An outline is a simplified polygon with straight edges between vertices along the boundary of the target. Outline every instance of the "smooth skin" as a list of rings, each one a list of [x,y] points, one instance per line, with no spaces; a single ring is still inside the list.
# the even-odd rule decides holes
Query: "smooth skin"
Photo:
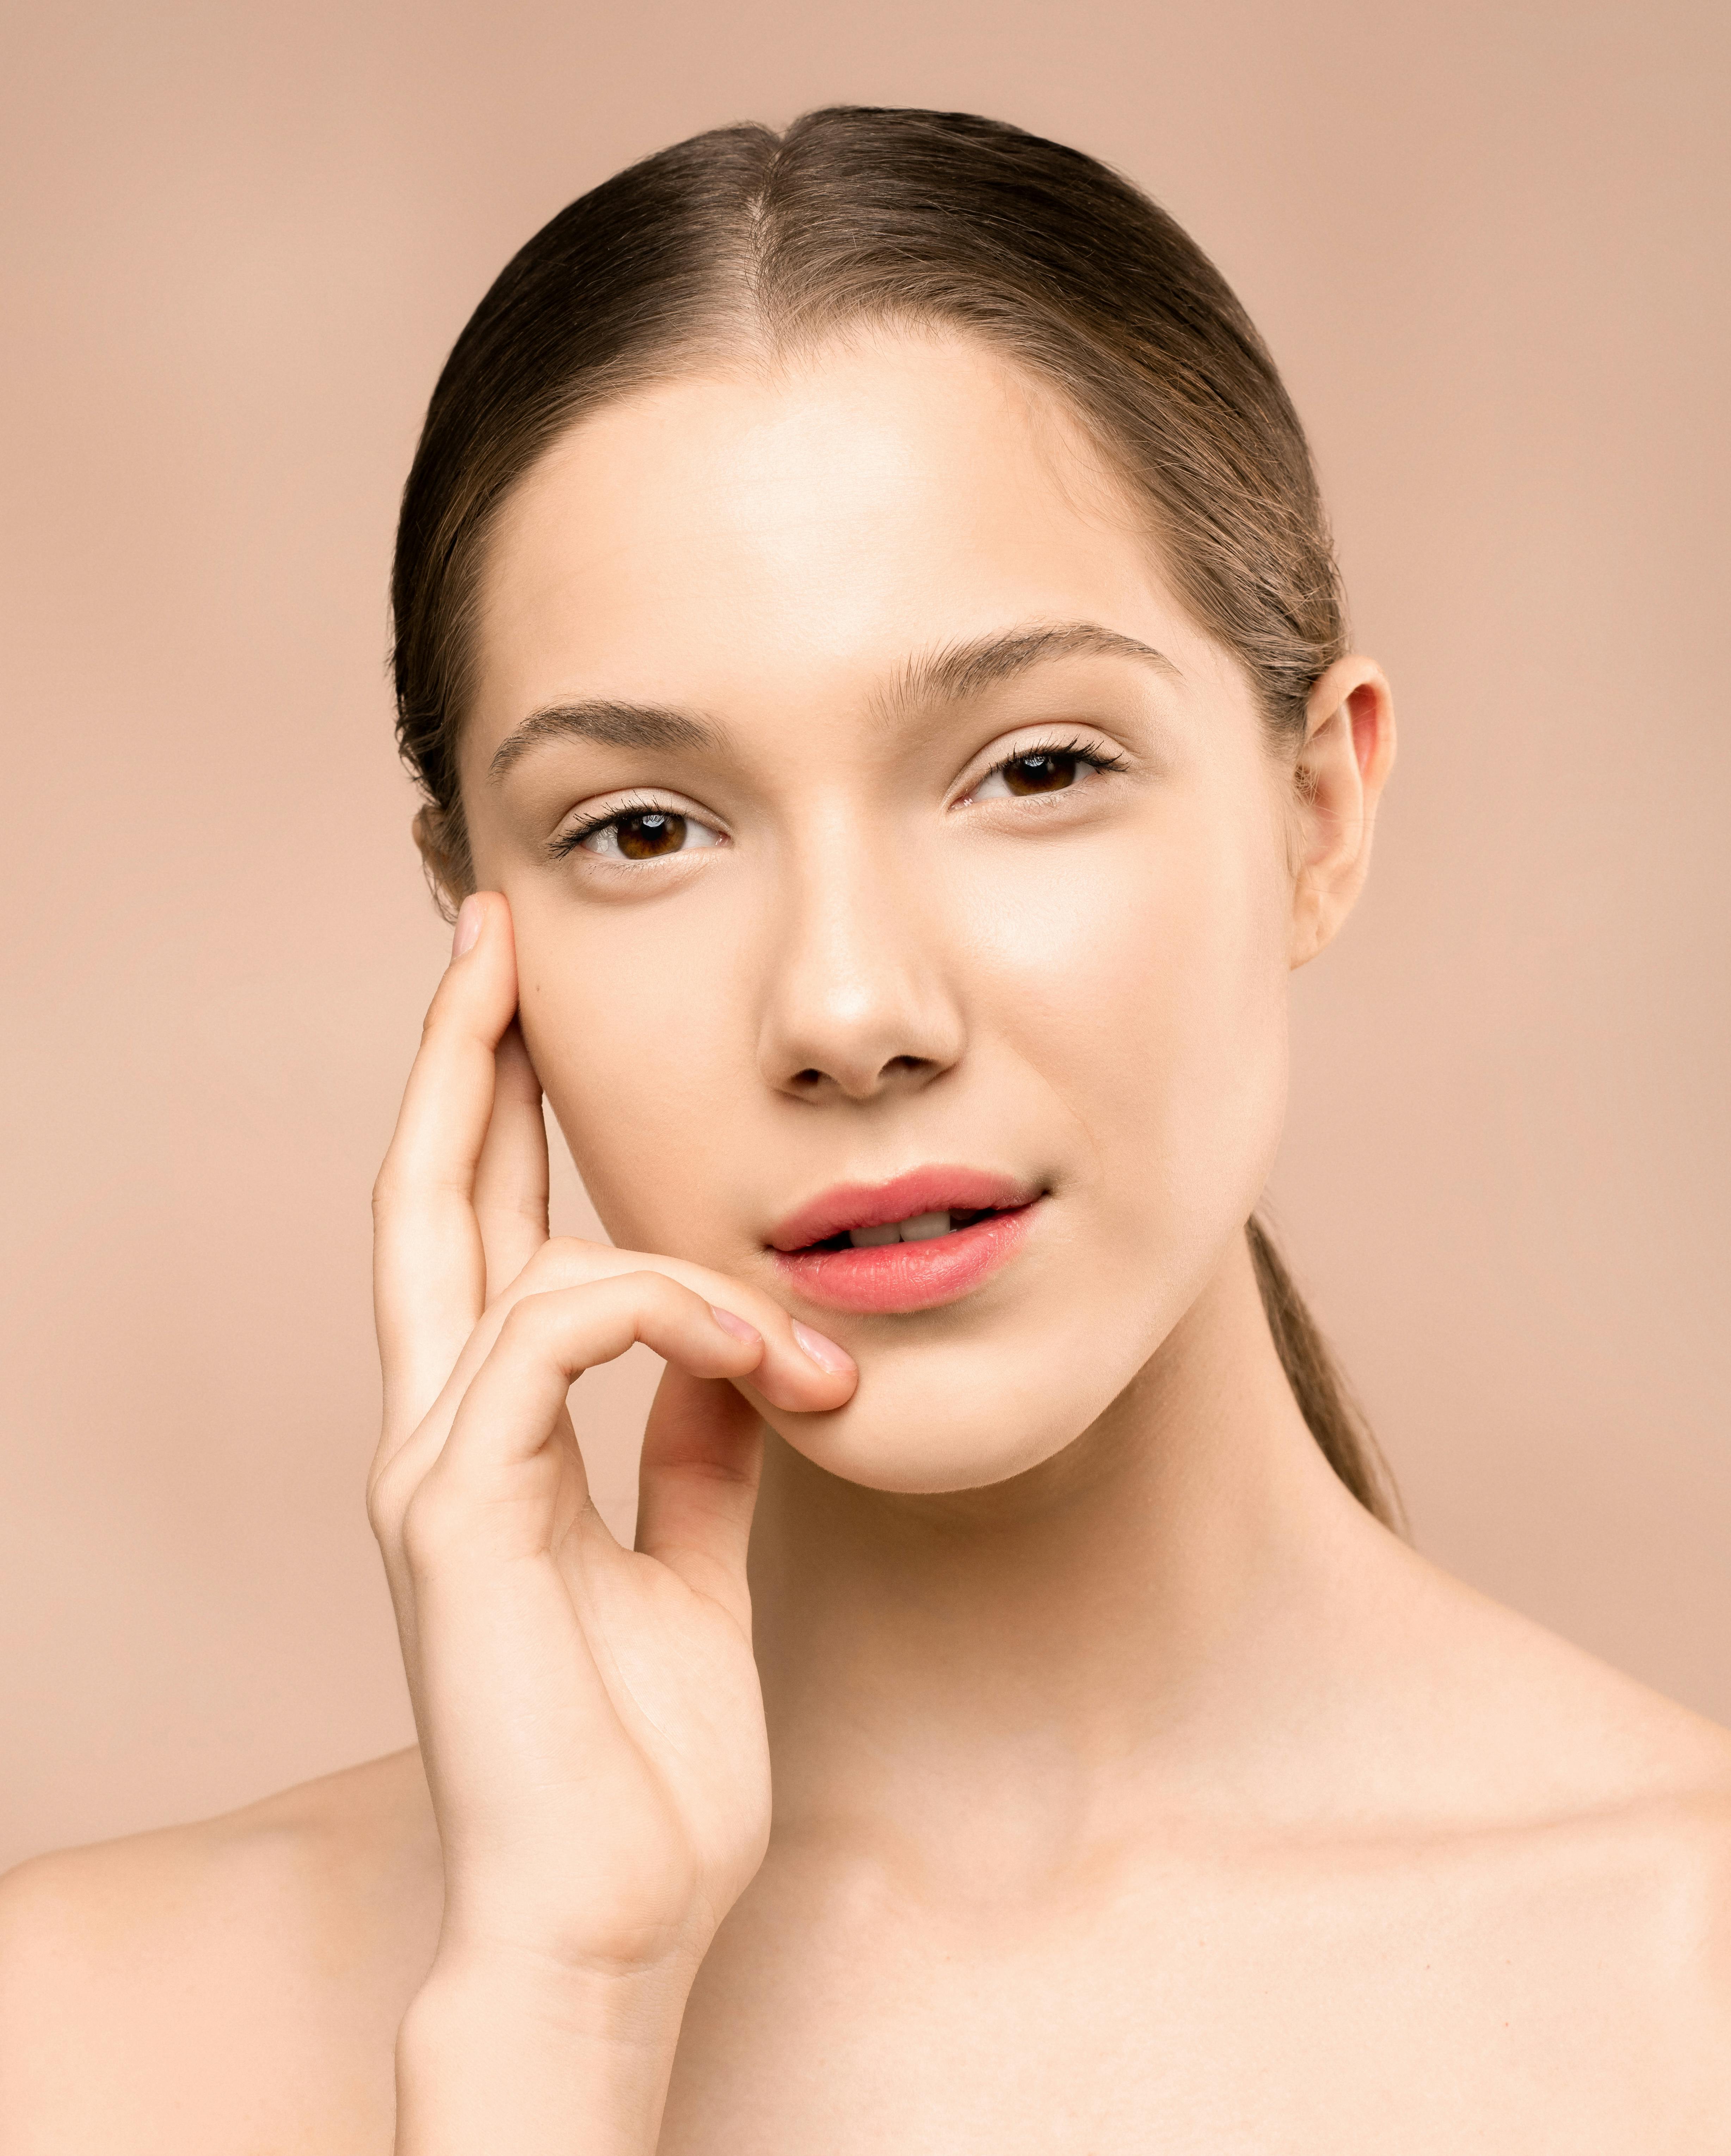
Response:
[[[478,870],[376,1192],[384,1431],[370,1487],[422,1743],[221,1820],[36,1861],[0,1890],[0,2147],[5,2150],[474,2156],[479,2151],[1249,2156],[1489,2151],[1689,2156],[1731,2145],[1731,1738],[1440,1573],[1359,1508],[1321,1460],[1273,1356],[1241,1230],[1273,1161],[1283,1101],[1288,980],[1334,935],[1361,888],[1395,736],[1386,683],[1355,656],[1317,685],[1302,743],[1271,743],[1242,670],[1190,617],[1126,494],[1057,398],[970,342],[889,333],[663,384],[592,417],[551,452],[508,506],[489,554],[462,776]],[[929,1161],[1026,1177],[1046,1193],[1022,1253],[959,1303],[914,1316],[839,1314],[790,1296],[767,1245],[786,1213],[837,1181],[879,1181]],[[645,1440],[636,1548],[621,1548],[586,1500],[580,1376],[641,1340],[668,1360]],[[547,1240],[544,1092],[617,1248]],[[583,828],[644,810],[687,818],[689,848],[632,862]],[[1007,758],[1069,743],[1076,783],[1019,799],[993,778]]]

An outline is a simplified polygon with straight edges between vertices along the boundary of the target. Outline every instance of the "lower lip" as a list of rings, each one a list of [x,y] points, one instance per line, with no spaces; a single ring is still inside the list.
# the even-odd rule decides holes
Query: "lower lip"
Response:
[[[868,1313],[904,1313],[939,1306],[969,1293],[1017,1255],[1031,1224],[1037,1201],[988,1216],[964,1228],[929,1240],[839,1250],[772,1253],[777,1268],[790,1287],[807,1301],[839,1311]]]

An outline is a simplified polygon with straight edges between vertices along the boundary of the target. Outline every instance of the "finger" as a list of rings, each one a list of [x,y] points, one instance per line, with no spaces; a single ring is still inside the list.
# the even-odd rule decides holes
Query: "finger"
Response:
[[[515,1020],[506,1028],[497,1050],[491,1116],[474,1173],[473,1204],[485,1259],[486,1299],[490,1304],[509,1286],[548,1238],[549,1162],[541,1087]]]
[[[820,1359],[812,1345],[817,1337],[768,1296],[736,1279],[680,1260],[565,1238],[549,1240],[474,1327],[433,1405],[412,1432],[381,1445],[370,1486],[371,1514],[390,1563],[403,1507],[438,1459],[470,1388],[519,1305],[534,1297],[582,1290],[637,1274],[664,1278],[754,1330],[761,1341],[742,1384],[749,1399],[801,1414],[832,1412],[846,1404],[858,1384],[858,1370],[846,1353],[832,1342],[822,1342]]]
[[[646,1427],[642,1458],[636,1548],[677,1573],[694,1590],[720,1603],[749,1636],[751,1615],[745,1563],[763,1458],[763,1426],[756,1412],[730,1382],[699,1378],[670,1363],[658,1386]]]
[[[489,1353],[465,1392],[440,1455],[425,1478],[428,1484],[461,1485],[487,1508],[500,1512],[517,1492],[513,1478],[542,1452],[558,1421],[571,1383],[587,1368],[617,1358],[638,1342],[698,1377],[722,1379],[744,1376],[761,1361],[765,1343],[751,1328],[664,1274],[640,1271],[521,1298],[513,1305]]]
[[[499,893],[472,895],[459,914],[458,945],[470,929],[475,939],[449,966],[433,1000],[391,1144],[375,1188],[375,1304],[386,1394],[386,1445],[399,1443],[435,1401],[484,1305],[485,1256],[473,1204],[474,1178],[489,1123],[494,1098],[495,1049],[515,1009],[516,983],[508,907]]]
[[[858,1368],[842,1348],[796,1322],[771,1296],[739,1279],[683,1260],[561,1237],[545,1244],[477,1334],[477,1348],[490,1342],[494,1327],[516,1298],[643,1271],[653,1271],[687,1288],[709,1305],[733,1312],[760,1332],[765,1343],[762,1363],[751,1372],[751,1386],[777,1407],[800,1412],[831,1412],[849,1399],[858,1383]]]

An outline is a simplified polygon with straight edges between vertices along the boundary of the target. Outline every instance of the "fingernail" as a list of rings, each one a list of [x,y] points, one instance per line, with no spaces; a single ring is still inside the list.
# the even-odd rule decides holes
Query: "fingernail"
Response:
[[[461,958],[473,947],[479,937],[483,922],[484,911],[479,896],[472,894],[463,901],[455,921],[452,950],[452,961]]]
[[[712,1304],[709,1306],[713,1317],[720,1328],[739,1339],[761,1342],[762,1336],[756,1329],[734,1312]]]
[[[842,1347],[798,1321],[794,1321],[791,1328],[797,1343],[811,1359],[827,1373],[833,1374],[843,1373],[855,1368],[853,1359]]]

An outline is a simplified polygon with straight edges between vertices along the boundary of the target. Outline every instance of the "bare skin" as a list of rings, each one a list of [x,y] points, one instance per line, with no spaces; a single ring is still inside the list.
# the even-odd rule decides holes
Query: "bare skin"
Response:
[[[1330,940],[1360,890],[1394,737],[1385,685],[1355,659],[1319,683],[1296,769],[1269,749],[1241,673],[1185,615],[1108,475],[1054,403],[978,350],[907,338],[832,350],[800,368],[673,383],[586,422],[525,485],[497,536],[463,773],[479,876],[380,1185],[386,1432],[372,1489],[423,1745],[218,1821],[37,1861],[0,1896],[0,2146],[13,2152],[482,2150],[1226,2152],[1702,2151],[1731,2143],[1731,1738],[1444,1576],[1368,1517],[1331,1475],[1296,1410],[1267,1333],[1242,1233],[1279,1132],[1287,976]],[[1047,1194],[1023,1253],[968,1296],[921,1314],[836,1312],[790,1292],[766,1231],[820,1188],[957,1159],[1030,1177]],[[642,1337],[670,1363],[647,1440],[638,1551],[620,1552],[585,1504],[571,1378]],[[894,705],[913,659],[1027,625],[1084,622],[1165,655],[1163,668],[1087,639]],[[689,852],[634,864],[547,840],[622,801],[712,823]],[[548,725],[495,767],[525,716],[589,702],[685,712],[724,739],[646,748]],[[619,1249],[545,1243],[543,1089]],[[988,768],[1062,736],[1119,755],[1044,801],[1005,800]]]

